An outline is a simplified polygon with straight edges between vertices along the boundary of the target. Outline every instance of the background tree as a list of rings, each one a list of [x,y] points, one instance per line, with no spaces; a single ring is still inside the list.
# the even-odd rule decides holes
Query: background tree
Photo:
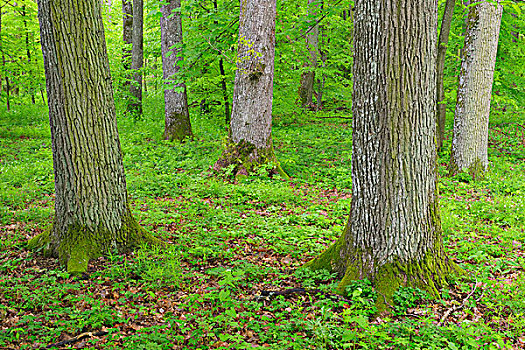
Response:
[[[123,42],[122,57],[122,62],[124,70],[127,71],[131,68],[131,63],[133,36],[133,11],[132,0],[122,0],[122,38]],[[127,80],[124,84],[126,86],[130,85]]]
[[[132,45],[131,68],[133,71],[133,81],[130,85],[130,91],[132,98],[128,103],[128,112],[136,118],[141,117],[143,112],[142,103],[142,69],[144,60],[143,55],[143,0],[133,0],[133,16]]]
[[[102,21],[100,0],[88,0],[80,2],[71,0],[43,0],[38,3],[41,34],[48,93],[55,182],[55,216],[51,229],[32,239],[29,245],[34,248],[43,247],[46,253],[58,257],[61,263],[66,264],[68,272],[86,272],[88,260],[99,256],[113,249],[125,251],[143,242],[155,242],[154,238],[144,231],[132,216],[128,204],[125,175],[122,160],[122,153],[118,136],[112,88]]]
[[[161,8],[162,16],[160,21],[163,70],[163,76],[166,84],[171,87],[164,90],[165,110],[165,128],[163,138],[169,140],[181,140],[193,137],[189,115],[185,84],[177,81],[181,78],[177,76],[180,70],[179,63],[182,59],[181,55],[182,47],[182,22],[180,12],[181,0],[170,0]]]
[[[308,61],[304,64],[305,70],[302,74],[299,90],[299,97],[302,108],[313,105],[313,99],[315,76],[315,69],[317,66],[318,46],[319,36],[319,25],[316,23],[319,3],[319,0],[308,0],[308,11],[309,23],[312,25],[308,28],[308,32],[306,36],[306,46],[309,54]]]
[[[503,8],[490,1],[483,1],[470,6],[465,37],[465,45],[462,52],[462,61],[454,122],[451,158],[449,169],[452,174],[462,171],[467,171],[475,176],[480,175],[485,171],[488,165],[488,131],[491,97],[499,34]]]
[[[455,0],[446,0],[445,7],[441,23],[441,28],[438,40],[437,61],[437,118],[436,139],[438,150],[442,148],[445,130],[446,116],[446,109],[447,107],[445,99],[444,84],[444,77],[445,61],[449,37],[451,25],[453,17],[455,4]]]
[[[353,106],[352,198],[350,218],[339,241],[306,266],[315,269],[325,268],[338,273],[342,278],[338,288],[341,293],[351,280],[367,278],[387,300],[391,300],[394,291],[401,286],[416,286],[437,296],[440,287],[446,284],[445,276],[453,271],[453,265],[444,252],[436,186],[436,158],[435,135],[436,34],[437,14],[436,1],[424,0],[415,3],[408,0],[356,1]]]
[[[242,0],[240,6],[239,29],[239,38],[233,100],[232,114],[229,135],[224,151],[214,166],[215,172],[232,164],[234,175],[246,175],[251,171],[264,164],[273,163],[275,168],[271,171],[285,175],[274,156],[271,133],[272,125],[272,110],[275,46],[275,32],[276,0]]]

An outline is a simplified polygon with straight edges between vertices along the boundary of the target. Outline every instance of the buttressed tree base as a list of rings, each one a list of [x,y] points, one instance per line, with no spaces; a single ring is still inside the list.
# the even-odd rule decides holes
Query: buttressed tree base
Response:
[[[55,183],[55,215],[52,227],[29,242],[29,248],[43,249],[46,254],[58,257],[61,263],[67,266],[68,272],[77,273],[86,271],[89,259],[96,258],[112,250],[126,251],[145,243],[161,243],[139,226],[129,209],[122,155],[118,134],[112,88],[101,14],[100,1],[43,0],[38,2],[40,27],[48,96]]]
[[[436,28],[437,8],[434,0],[424,0],[416,2],[382,0],[356,2],[353,109],[352,198],[350,218],[342,235],[336,243],[306,266],[313,269],[327,269],[340,275],[339,292],[344,293],[346,285],[353,279],[369,279],[380,296],[377,301],[381,308],[392,301],[393,294],[399,286],[415,286],[437,295],[446,282],[447,276],[460,270],[444,251],[436,185],[435,115],[436,111]]]

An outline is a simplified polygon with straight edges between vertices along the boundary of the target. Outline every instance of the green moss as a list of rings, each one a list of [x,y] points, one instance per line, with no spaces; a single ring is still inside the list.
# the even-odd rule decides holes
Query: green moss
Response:
[[[170,127],[165,128],[163,135],[163,139],[171,141],[179,141],[181,142],[187,139],[193,139],[193,135],[189,118],[186,114],[174,112],[170,114],[169,119],[177,121],[178,122],[171,123]]]
[[[95,231],[83,225],[72,225],[67,228],[67,232],[61,234],[53,233],[54,227],[31,239],[28,243],[28,247],[34,250],[43,249],[44,255],[57,257],[61,265],[66,266],[68,273],[77,274],[87,271],[88,262],[114,250],[118,252],[126,252],[139,247],[144,244],[157,245],[165,244],[153,236],[141,227],[131,214],[129,207],[123,215],[121,229],[116,232],[110,232],[101,225]]]
[[[374,255],[369,251],[364,251],[353,246],[350,235],[348,223],[343,233],[335,243],[318,257],[303,266],[314,270],[323,269],[339,273],[342,278],[337,288],[338,293],[344,295],[347,287],[351,281],[365,279],[369,279],[379,295],[375,305],[379,311],[385,311],[392,303],[394,292],[400,287],[415,287],[426,291],[435,297],[439,297],[439,289],[447,285],[447,278],[451,275],[464,274],[464,271],[451,260],[446,257],[441,239],[441,230],[438,206],[433,205],[430,210],[435,229],[435,247],[425,254],[421,260],[404,263],[397,259],[374,269],[378,262],[370,263],[367,258]],[[342,255],[347,256],[344,260]]]
[[[344,266],[342,266],[347,264],[342,261],[341,255],[341,251],[345,244],[345,239],[346,233],[348,229],[348,223],[343,233],[339,238],[339,239],[320,255],[314,259],[306,263],[303,267],[308,268],[312,270],[319,270],[324,269],[329,271],[333,273],[336,272],[340,274],[344,273]]]
[[[273,146],[270,140],[270,146],[266,148],[257,148],[249,142],[244,140],[238,143],[233,142],[229,137],[224,144],[224,149],[219,159],[214,165],[213,170],[217,173],[228,167],[233,166],[232,173],[235,177],[237,179],[242,176],[246,176],[250,174],[256,173],[259,168],[269,164],[273,164],[273,168],[269,169],[270,174],[278,174],[287,179],[289,178],[288,176],[281,167],[275,156]]]
[[[460,169],[456,163],[453,157],[452,157],[448,167],[448,176],[454,176],[461,172],[466,172],[471,175],[473,179],[481,180],[485,177],[486,167],[484,166],[482,161],[478,158],[474,161],[471,164],[468,168],[464,169]]]

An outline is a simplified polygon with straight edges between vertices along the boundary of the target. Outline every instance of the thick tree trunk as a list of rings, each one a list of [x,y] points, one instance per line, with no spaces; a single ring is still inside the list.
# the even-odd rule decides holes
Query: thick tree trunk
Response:
[[[122,60],[123,66],[126,71],[131,68],[131,56],[132,54],[130,45],[132,45],[133,35],[133,13],[132,0],[122,0],[122,10],[123,14],[122,37],[125,44],[123,48],[123,53]],[[125,85],[129,85],[127,82]]]
[[[462,60],[454,122],[454,126],[451,157],[449,168],[451,175],[463,171],[467,171],[474,176],[482,176],[488,165],[488,129],[492,88],[502,11],[502,6],[488,1],[484,1],[471,7],[469,12],[465,37],[465,44],[462,54]]]
[[[127,112],[134,116],[136,118],[140,118],[142,115],[142,75],[141,70],[143,66],[143,0],[133,0],[133,25],[132,46],[131,69],[134,72],[132,82],[130,85],[130,89],[131,99],[128,103]]]
[[[304,66],[306,70],[301,74],[301,81],[298,93],[301,105],[304,109],[309,106],[313,106],[314,83],[315,79],[315,70],[317,66],[318,47],[319,35],[319,26],[317,23],[312,29],[311,27],[306,37],[306,46],[308,51],[309,57],[308,61],[307,61]],[[313,25],[317,21],[316,16],[317,16],[319,0],[308,0],[308,11],[309,23]]]
[[[66,264],[69,272],[76,273],[86,271],[88,260],[99,256],[113,249],[127,250],[143,242],[156,242],[153,238],[140,227],[130,213],[127,197],[125,177],[117,128],[110,73],[101,14],[101,4],[99,0],[42,0],[38,2],[42,45],[46,75],[53,155],[56,197],[55,202],[55,217],[51,229],[31,240],[29,247],[43,247],[46,253],[58,257],[62,264]]]
[[[161,31],[161,43],[164,83],[170,86],[164,90],[165,108],[165,122],[164,139],[181,141],[187,138],[193,138],[192,130],[189,115],[186,91],[186,87],[184,83],[175,83],[180,68],[178,65],[182,58],[181,54],[182,50],[182,22],[180,12],[181,0],[170,0],[161,7],[162,17],[160,21]]]
[[[446,0],[442,21],[441,29],[438,41],[437,68],[437,117],[436,140],[438,150],[442,149],[444,136],[446,119],[446,105],[444,89],[444,75],[445,61],[450,29],[454,11],[455,4],[455,0]]]
[[[220,158],[214,165],[215,172],[234,164],[234,175],[246,175],[262,164],[273,163],[275,167],[272,171],[286,176],[275,159],[271,137],[273,85],[275,46],[275,34],[276,0],[241,0],[240,9],[238,55],[234,89],[232,114],[228,141]]]
[[[391,301],[394,291],[401,286],[416,286],[436,295],[439,287],[445,284],[445,277],[455,266],[447,257],[444,252],[436,186],[435,112],[436,108],[435,78],[437,9],[435,0],[408,1],[381,0],[371,1],[357,0],[356,4],[354,45],[353,144],[352,167],[353,193],[350,218],[341,238],[329,249],[307,265],[311,268],[325,268],[338,273],[343,278],[338,289],[342,293],[350,280],[368,278],[383,297],[378,297],[378,303],[384,307],[384,300]]]

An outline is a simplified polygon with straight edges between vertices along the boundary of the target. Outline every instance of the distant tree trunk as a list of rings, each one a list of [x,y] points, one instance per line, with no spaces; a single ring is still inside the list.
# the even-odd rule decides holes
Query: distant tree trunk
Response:
[[[236,176],[245,175],[262,165],[272,162],[275,166],[272,172],[286,176],[275,159],[271,137],[273,86],[275,47],[275,34],[276,0],[241,0],[240,9],[238,55],[233,96],[233,105],[228,142],[220,158],[214,165],[214,170],[217,171],[230,165],[234,166],[233,172]]]
[[[133,33],[133,11],[132,0],[122,0],[122,10],[123,14],[122,21],[122,36],[124,44],[122,51],[122,61],[124,72],[124,80],[122,86],[125,91],[130,91],[130,83],[132,75],[130,74],[131,64]]]
[[[23,19],[24,28],[25,34],[25,39],[26,51],[28,66],[31,67],[31,53],[29,43],[29,35],[26,16],[26,6],[22,4],[22,8],[21,12]],[[31,100],[32,104],[35,104],[35,95],[34,90],[32,86],[29,87],[29,92],[31,96]],[[32,76],[32,72],[31,68],[29,68],[27,73],[31,76]]]
[[[38,8],[48,96],[51,132],[56,196],[55,201],[55,216],[51,229],[33,238],[29,243],[30,248],[43,248],[45,253],[58,257],[61,263],[67,265],[68,272],[77,273],[86,271],[88,261],[114,249],[121,251],[128,250],[144,242],[154,243],[159,242],[140,227],[130,212],[121,149],[118,135],[110,72],[105,43],[100,0],[38,0]]]
[[[224,107],[225,115],[225,124],[229,126],[231,117],[230,110],[230,106],[226,80],[225,73],[224,64],[222,56],[222,51],[219,51],[219,71],[221,75],[221,87],[223,98]],[[215,11],[217,12],[218,7],[217,0],[213,1]],[[218,24],[218,21],[214,21],[215,24]]]
[[[2,31],[2,21],[1,6],[0,9],[0,49],[2,52],[2,62],[4,69],[4,74],[6,71],[6,63],[5,56],[3,51],[2,34],[1,29]],[[7,111],[10,111],[10,87],[9,80],[7,74],[5,74],[6,86],[6,103]],[[0,87],[2,78],[0,75]],[[1,94],[1,89],[0,92]]]
[[[451,158],[449,169],[452,175],[466,170],[474,176],[482,176],[488,165],[488,130],[491,95],[501,19],[503,10],[501,5],[495,6],[492,2],[484,1],[471,7],[469,12],[465,37],[465,44],[462,54],[462,61],[455,114]]]
[[[132,47],[131,70],[134,71],[133,76],[133,81],[130,85],[130,89],[131,99],[128,103],[128,107],[127,112],[134,116],[136,118],[140,118],[142,115],[142,74],[140,71],[143,66],[143,0],[133,0],[133,24]]]
[[[131,57],[132,53],[129,45],[132,45],[133,34],[133,11],[132,0],[122,0],[123,23],[122,30],[122,34],[123,40],[125,44],[123,50],[123,54],[122,58],[123,64],[125,70],[129,70],[131,67]]]
[[[319,39],[319,25],[315,24],[313,28],[309,28],[309,32],[306,36],[306,46],[308,51],[309,57],[308,61],[303,65],[307,70],[302,73],[300,86],[298,92],[301,105],[304,109],[309,106],[313,106],[314,83],[315,79],[315,70],[317,67],[318,45]],[[309,19],[308,21],[311,25],[316,23],[317,17],[319,0],[308,0],[308,15]]]
[[[230,106],[228,93],[225,74],[224,63],[222,58],[219,58],[219,71],[221,75],[221,86],[223,97],[224,108],[225,116],[225,121],[226,125],[229,125],[231,116],[230,111]]]
[[[183,59],[181,55],[182,49],[182,21],[180,13],[181,0],[170,0],[161,7],[162,16],[160,21],[161,31],[161,42],[164,82],[171,88],[165,88],[164,92],[165,106],[165,122],[164,139],[181,141],[187,138],[193,138],[192,130],[189,115],[185,83],[175,83],[178,79],[177,75],[180,69],[179,62]]]
[[[391,302],[394,291],[401,286],[415,286],[437,295],[440,287],[446,284],[446,275],[455,270],[455,266],[446,256],[443,245],[436,182],[435,112],[436,108],[436,44],[437,4],[435,0],[380,0],[376,1],[356,1],[354,36],[353,134],[351,214],[346,227],[338,241],[307,266],[314,269],[328,269],[342,276],[338,289],[342,294],[351,280],[368,278],[379,293],[378,306],[385,308],[385,300]]]
[[[455,4],[455,0],[447,0],[445,6],[442,21],[441,29],[438,41],[437,70],[437,116],[436,141],[438,150],[442,149],[444,136],[446,119],[446,105],[444,89],[444,75],[445,61],[450,29],[454,11]]]

